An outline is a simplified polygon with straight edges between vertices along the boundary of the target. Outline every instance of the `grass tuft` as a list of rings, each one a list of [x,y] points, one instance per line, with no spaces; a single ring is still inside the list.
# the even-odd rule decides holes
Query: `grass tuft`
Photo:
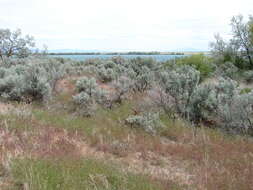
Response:
[[[24,159],[20,160],[16,160],[12,165],[12,171],[13,177],[15,181],[14,189],[18,189],[21,187],[25,187],[31,190],[58,190],[56,189],[65,190],[78,190],[82,189],[93,190],[117,190],[121,189],[134,190],[159,190],[160,188],[156,185],[151,182],[144,176],[136,175],[121,171],[121,170],[114,165],[110,164],[110,166],[102,161],[93,160],[89,159],[83,160],[39,160]]]

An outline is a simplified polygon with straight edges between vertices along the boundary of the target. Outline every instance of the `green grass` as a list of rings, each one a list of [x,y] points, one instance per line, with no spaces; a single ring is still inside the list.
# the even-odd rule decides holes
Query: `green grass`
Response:
[[[34,125],[31,121],[31,118],[22,118],[18,116],[13,114],[8,114],[10,115],[0,115],[0,125],[1,127],[5,127],[9,129],[10,130],[30,130],[28,131],[34,130]]]
[[[16,160],[12,165],[11,170],[15,184],[13,189],[22,189],[21,186],[28,186],[28,190],[79,190],[83,189],[88,190],[159,190],[160,188],[155,184],[150,181],[147,177],[128,173],[123,171],[119,168],[111,164],[109,165],[101,161],[87,159],[85,160],[38,160],[24,159],[22,160]]]
[[[70,131],[76,131],[83,132],[86,137],[91,137],[98,134],[102,134],[103,138],[107,138],[109,140],[116,140],[126,136],[126,134],[136,132],[130,128],[124,125],[123,121],[131,114],[131,108],[132,104],[127,102],[111,110],[100,108],[97,111],[95,116],[86,118],[79,116],[74,116],[67,112],[63,111],[58,111],[50,112],[47,110],[37,109],[33,109],[34,118],[43,125],[48,125],[59,128],[63,128]]]
[[[22,133],[29,136],[23,145],[25,150],[29,150],[30,146],[27,145],[34,143],[38,145],[38,150],[45,148],[43,142],[48,142],[40,139],[34,138],[41,128],[52,128],[65,129],[69,132],[77,130],[77,134],[83,137],[85,143],[89,144],[95,150],[101,151],[112,154],[117,158],[122,157],[138,152],[143,156],[142,160],[149,159],[153,159],[146,156],[149,151],[155,154],[164,157],[168,156],[168,159],[182,161],[190,164],[185,167],[189,173],[195,176],[193,186],[183,186],[177,182],[168,180],[164,181],[160,176],[152,180],[146,176],[125,173],[122,168],[127,167],[122,163],[121,167],[110,162],[87,159],[80,160],[80,157],[73,152],[69,149],[65,150],[58,146],[60,151],[66,151],[66,156],[51,154],[49,147],[44,160],[36,156],[32,159],[16,159],[11,166],[11,170],[6,171],[6,167],[0,168],[0,175],[6,175],[11,180],[8,190],[21,190],[25,189],[34,190],[54,190],[60,189],[65,190],[69,189],[106,190],[125,190],[182,189],[202,189],[196,187],[203,187],[207,189],[250,189],[253,175],[252,162],[252,142],[245,137],[239,137],[225,134],[216,129],[212,129],[201,127],[194,127],[185,121],[178,119],[174,121],[162,114],[160,118],[165,127],[156,135],[151,135],[139,129],[128,127],[124,124],[124,119],[133,113],[131,109],[135,101],[130,102],[126,101],[121,105],[111,110],[99,108],[95,116],[90,118],[87,118],[75,116],[67,110],[62,110],[58,108],[53,111],[44,107],[35,105],[32,110],[33,116],[25,117],[19,117],[15,114],[11,115],[0,115],[0,126],[3,130],[7,128],[15,132],[7,134],[8,139],[15,139],[23,136],[18,132],[34,130],[34,133]],[[174,143],[161,143],[161,137],[171,139]],[[155,158],[152,162],[157,163],[162,167],[163,162]],[[11,151],[6,144],[5,152],[1,153],[3,155]],[[42,133],[41,137],[47,137],[47,134]],[[26,154],[21,157],[30,157],[30,154]],[[152,177],[156,177],[151,173]]]

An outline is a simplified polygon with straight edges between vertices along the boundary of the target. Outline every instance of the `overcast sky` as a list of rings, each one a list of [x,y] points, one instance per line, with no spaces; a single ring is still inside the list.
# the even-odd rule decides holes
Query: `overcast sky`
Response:
[[[217,32],[227,38],[230,33],[230,27],[229,25],[231,17],[240,13],[244,15],[246,19],[251,13],[253,16],[253,0],[180,0],[93,0],[0,0],[0,28],[8,28],[13,29],[20,28],[24,34],[29,34],[35,37],[36,41],[38,47],[42,47],[42,44],[46,44],[50,49],[81,49],[86,50],[121,51],[135,50],[150,51],[152,50],[165,51],[193,49],[200,50],[207,50],[209,42],[213,40],[213,35]]]

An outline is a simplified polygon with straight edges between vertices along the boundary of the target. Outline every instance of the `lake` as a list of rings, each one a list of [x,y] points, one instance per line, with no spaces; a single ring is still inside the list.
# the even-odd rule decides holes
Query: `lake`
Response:
[[[75,60],[84,61],[82,60],[93,59],[109,59],[113,57],[119,56],[124,58],[127,59],[131,59],[139,57],[144,58],[152,58],[157,61],[162,62],[173,59],[178,58],[185,56],[186,55],[105,55],[101,54],[103,55],[49,55],[52,57],[56,57],[67,58]]]

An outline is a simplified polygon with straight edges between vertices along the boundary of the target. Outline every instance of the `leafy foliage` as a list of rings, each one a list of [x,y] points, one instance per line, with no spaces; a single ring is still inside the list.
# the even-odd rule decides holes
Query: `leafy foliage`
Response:
[[[252,26],[252,20],[251,16],[248,23],[243,21],[243,16],[241,15],[237,15],[239,16],[234,16],[231,20],[231,25],[233,37],[229,42],[225,42],[220,36],[221,35],[215,35],[215,39],[216,41],[210,44],[212,51],[213,56],[217,63],[220,64],[227,62],[231,62],[237,67],[241,69],[244,69],[253,68],[252,53],[253,47],[252,38],[252,34],[251,30]]]
[[[211,58],[206,56],[203,54],[197,54],[195,55],[187,56],[183,58],[178,59],[176,60],[176,64],[181,65],[188,65],[194,68],[200,72],[200,79],[202,80],[206,78],[211,75],[211,74],[214,70],[214,66],[212,65]]]

